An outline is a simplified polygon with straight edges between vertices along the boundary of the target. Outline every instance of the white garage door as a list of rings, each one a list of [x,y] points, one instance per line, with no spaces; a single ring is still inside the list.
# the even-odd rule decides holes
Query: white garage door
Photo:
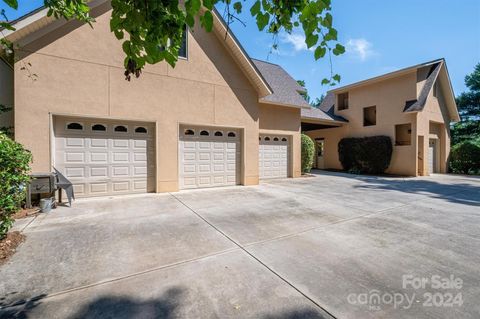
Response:
[[[85,197],[147,192],[154,191],[155,158],[154,149],[154,128],[152,124],[129,122],[83,119],[73,119],[57,118],[55,122],[55,151],[54,166],[73,183],[76,197]]]
[[[288,163],[289,145],[288,138],[286,137],[270,135],[261,135],[259,145],[259,167],[260,179],[280,178],[284,178],[288,177]]]
[[[216,129],[200,127],[189,127],[185,126],[180,128],[179,152],[179,167],[180,189],[212,187],[234,185],[239,184],[240,161],[240,135],[238,131],[226,129]]]

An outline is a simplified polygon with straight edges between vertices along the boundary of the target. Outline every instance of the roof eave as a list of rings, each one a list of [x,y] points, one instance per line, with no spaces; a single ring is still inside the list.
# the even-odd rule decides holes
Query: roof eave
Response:
[[[248,55],[235,37],[225,24],[223,20],[219,15],[217,11],[213,9],[214,23],[214,32],[218,36],[224,38],[224,46],[231,51],[232,55],[237,62],[244,73],[257,91],[260,97],[264,97],[273,93],[273,91],[250,59]],[[21,41],[28,38],[28,42],[35,40],[30,35],[36,34],[42,36],[68,22],[62,19],[58,20],[51,16],[47,16],[48,8],[43,8],[32,12],[17,20],[13,21],[12,25],[16,30],[12,31],[8,30],[3,31],[5,38],[14,43],[27,44]],[[107,0],[94,0],[88,2],[91,9],[107,2]]]
[[[291,104],[279,102],[269,101],[262,98],[259,98],[258,102],[264,104],[281,106],[286,107],[301,109],[306,109],[310,107],[311,106],[305,105],[307,106]]]
[[[375,83],[389,79],[405,75],[414,72],[419,68],[422,67],[441,62],[445,62],[443,58],[439,58],[441,59],[436,59],[431,61],[419,64],[388,73],[367,79],[347,85],[337,88],[330,90],[329,92],[336,94],[342,93],[349,90],[371,84]]]
[[[257,90],[260,98],[273,94],[273,91],[252,61],[238,40],[225,23],[215,8],[212,12],[214,17],[214,26],[213,30],[220,39],[224,38],[222,42],[231,52],[233,57],[239,64],[242,70],[252,84]]]
[[[314,124],[335,124],[338,126],[342,126],[346,124],[348,124],[348,122],[339,121],[335,120],[331,120],[325,119],[314,118],[302,116],[301,119],[302,122]]]

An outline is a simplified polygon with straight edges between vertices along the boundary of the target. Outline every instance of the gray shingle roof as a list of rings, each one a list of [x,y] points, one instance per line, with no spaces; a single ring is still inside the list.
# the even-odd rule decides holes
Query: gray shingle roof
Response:
[[[326,112],[329,111],[334,107],[335,103],[335,94],[331,92],[328,92],[321,103],[319,107],[322,110]]]
[[[437,63],[433,65],[432,64],[429,74],[421,91],[417,100],[407,101],[405,104],[404,112],[414,112],[421,111],[424,109],[429,93],[431,90],[440,71],[441,67],[441,63]]]
[[[304,119],[324,120],[331,121],[348,122],[346,119],[340,116],[333,114],[333,105],[329,111],[324,111],[318,108],[312,107],[311,107],[307,109],[302,109],[301,112],[301,118]]]
[[[267,82],[274,93],[260,99],[260,101],[268,103],[276,103],[285,105],[289,105],[301,107],[309,107],[309,105],[299,93],[300,92],[305,92],[304,88],[299,85],[296,80],[291,77],[281,66],[260,60],[251,59],[263,77]]]
[[[344,118],[334,114],[335,95],[329,91],[325,97],[321,104],[320,104],[319,108],[310,107],[309,109],[301,109],[301,118],[304,119],[328,120],[332,121],[349,122]]]

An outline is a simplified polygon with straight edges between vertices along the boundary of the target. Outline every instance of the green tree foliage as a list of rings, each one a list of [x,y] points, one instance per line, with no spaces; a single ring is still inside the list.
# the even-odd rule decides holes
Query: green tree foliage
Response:
[[[354,173],[381,174],[389,167],[393,150],[391,139],[387,136],[370,136],[372,137],[354,138],[343,138],[338,144],[339,159],[344,170]]]
[[[326,97],[324,96],[326,95],[322,94],[319,99],[318,97],[314,100],[309,96],[308,91],[306,87],[306,82],[303,80],[297,80],[297,83],[306,91],[302,93],[299,94],[313,107],[314,107],[318,108],[321,104],[323,100]]]
[[[12,135],[13,137],[13,129],[12,127],[0,126],[0,133],[4,133],[11,137]],[[0,104],[0,118],[4,112],[5,113],[12,111],[12,107],[8,107],[2,104]]]
[[[476,174],[480,173],[480,140],[467,140],[459,143],[453,146],[451,152],[450,164],[451,168],[454,173],[471,174]]]
[[[301,134],[301,168],[302,174],[310,172],[312,168],[313,164],[315,148],[313,140],[308,136],[304,134]]]
[[[178,59],[178,55],[186,25],[192,28],[197,20],[206,31],[211,31],[213,27],[214,5],[223,4],[226,8],[226,19],[227,23],[234,21],[235,15],[242,12],[245,2],[241,0],[185,0],[182,5],[179,0],[164,1],[154,0],[112,0],[112,14],[110,24],[111,30],[119,40],[123,41],[122,46],[125,56],[124,62],[126,79],[130,79],[131,74],[138,77],[146,64],[154,64],[164,60],[174,67]],[[318,60],[326,55],[339,55],[344,53],[345,49],[337,40],[337,32],[333,25],[333,18],[331,12],[331,0],[307,0],[291,1],[255,0],[248,10],[255,20],[259,30],[268,32],[276,37],[281,32],[291,33],[296,28],[303,30],[306,46],[314,51],[314,58]],[[95,22],[89,14],[88,0],[44,0],[45,6],[49,9],[48,14],[57,18],[76,19],[91,24]],[[340,81],[340,76],[331,70],[329,78],[325,78],[321,83],[328,84],[333,84]],[[19,6],[17,0],[0,0],[16,10]],[[14,29],[7,21],[1,21],[0,28]],[[6,47],[8,44],[2,36],[2,42]]]
[[[299,93],[305,100],[306,102],[310,104],[311,98],[308,93],[308,91],[306,87],[306,82],[303,80],[297,80],[297,82],[304,90],[304,92]]]
[[[457,105],[461,119],[461,121],[453,125],[451,132],[452,138],[452,144],[454,145],[463,141],[480,138],[480,62],[475,67],[473,72],[465,77],[465,83],[469,90],[469,91],[461,93],[456,99]]]
[[[23,146],[9,138],[6,134],[0,133],[0,217],[0,239],[4,237],[13,224],[12,216],[19,208],[25,196],[25,187],[29,180],[29,176],[31,157],[31,153],[23,148]]]

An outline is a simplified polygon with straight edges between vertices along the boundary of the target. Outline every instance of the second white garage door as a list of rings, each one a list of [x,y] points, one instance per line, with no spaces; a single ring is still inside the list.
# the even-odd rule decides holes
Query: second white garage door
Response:
[[[201,127],[182,127],[180,129],[179,152],[179,169],[180,189],[200,188],[226,186],[239,184],[240,162],[240,136],[238,131],[226,129],[216,129]]]
[[[259,144],[259,169],[260,179],[280,178],[284,178],[288,177],[288,169],[289,143],[287,137],[268,135],[260,135]]]

